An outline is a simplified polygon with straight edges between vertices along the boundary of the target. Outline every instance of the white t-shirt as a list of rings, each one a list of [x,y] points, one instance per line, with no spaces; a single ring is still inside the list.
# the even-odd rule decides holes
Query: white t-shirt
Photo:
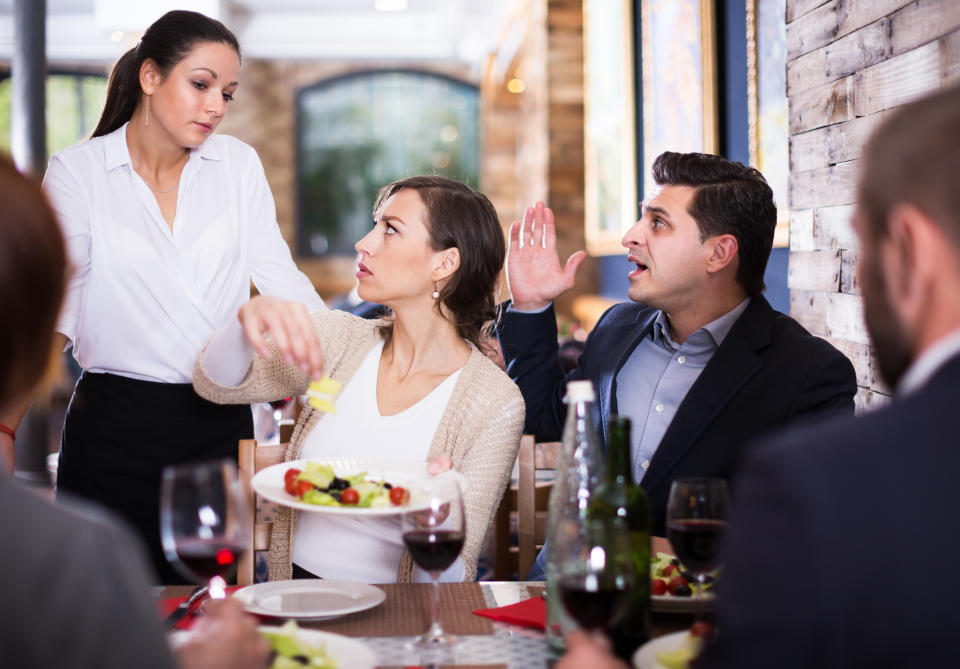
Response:
[[[387,416],[380,415],[376,397],[378,369],[383,347],[382,341],[368,353],[358,370],[337,399],[336,413],[326,415],[306,438],[299,458],[320,459],[334,457],[352,457],[383,461],[403,461],[424,462],[435,433],[460,373],[456,371],[416,404],[398,414]],[[293,562],[313,573],[323,577],[369,583],[394,583],[404,551],[399,516],[378,519],[335,518],[325,514],[300,512],[292,554]],[[460,558],[440,576],[443,581],[461,581],[465,572]],[[414,568],[414,581],[429,582],[429,573]]]
[[[179,183],[176,215],[171,232],[150,189],[132,167],[124,127],[62,151],[52,156],[42,185],[60,221],[73,271],[56,328],[73,342],[74,355],[83,369],[154,381],[177,383],[190,383],[194,362],[205,341],[218,328],[235,319],[239,307],[249,299],[251,278],[260,292],[302,302],[311,310],[326,308],[307,277],[298,270],[277,225],[274,202],[259,159],[253,148],[234,138],[215,134],[190,153]]]

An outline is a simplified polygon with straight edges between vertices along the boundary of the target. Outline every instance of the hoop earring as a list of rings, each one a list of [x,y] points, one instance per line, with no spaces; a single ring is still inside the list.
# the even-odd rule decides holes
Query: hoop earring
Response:
[[[432,298],[436,300],[440,298],[439,286],[437,281],[434,281],[434,290],[431,295]]]

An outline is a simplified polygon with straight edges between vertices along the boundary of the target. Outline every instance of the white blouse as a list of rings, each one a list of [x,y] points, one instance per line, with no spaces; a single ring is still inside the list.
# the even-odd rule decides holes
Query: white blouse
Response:
[[[214,330],[234,320],[239,307],[249,299],[251,279],[260,292],[302,302],[310,310],[326,308],[307,277],[298,270],[277,225],[274,202],[260,161],[253,148],[234,138],[215,134],[190,153],[179,182],[176,214],[171,232],[150,189],[132,167],[125,125],[111,134],[89,140],[52,156],[42,185],[60,221],[73,271],[56,329],[73,342],[74,355],[83,369],[160,382],[189,383],[197,355]]]
[[[460,373],[456,371],[418,402],[400,413],[388,416],[380,415],[377,403],[377,377],[383,346],[382,341],[368,353],[355,375],[344,387],[336,403],[336,412],[326,415],[307,436],[299,457],[303,459],[320,459],[335,457],[353,457],[376,461],[402,461],[423,462]],[[313,573],[328,578],[369,583],[394,583],[404,551],[399,516],[380,518],[333,517],[327,514],[300,512],[292,554],[293,562]],[[443,581],[461,581],[466,570],[460,558],[440,576]],[[415,566],[413,577],[416,582],[429,582],[430,575]]]

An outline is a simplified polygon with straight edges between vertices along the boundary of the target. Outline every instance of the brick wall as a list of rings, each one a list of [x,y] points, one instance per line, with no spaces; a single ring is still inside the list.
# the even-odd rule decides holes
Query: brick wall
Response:
[[[790,204],[791,210],[789,279],[791,314],[813,333],[828,339],[854,362],[860,389],[856,400],[860,409],[886,402],[890,392],[880,380],[865,327],[856,276],[857,241],[849,223],[855,200],[857,160],[870,131],[896,106],[960,80],[960,1],[948,0],[787,0],[787,93],[789,98],[790,166]]]

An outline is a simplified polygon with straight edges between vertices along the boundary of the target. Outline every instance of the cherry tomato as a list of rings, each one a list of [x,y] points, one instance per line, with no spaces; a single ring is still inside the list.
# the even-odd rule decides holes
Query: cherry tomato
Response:
[[[689,634],[693,637],[698,637],[706,639],[712,638],[713,634],[713,626],[708,622],[704,621],[694,622],[689,631]]]
[[[398,506],[405,504],[409,501],[409,493],[405,488],[398,486],[393,486],[389,492],[389,498],[391,503]]]
[[[353,505],[359,503],[359,494],[357,490],[353,488],[345,488],[341,493],[341,503]]]
[[[659,578],[654,578],[651,582],[651,594],[657,596],[665,595],[667,591],[667,582]]]
[[[296,483],[295,493],[297,497],[302,499],[304,495],[315,487],[313,484],[308,481],[302,480]]]
[[[662,570],[662,575],[667,578],[668,578],[673,574],[678,571],[678,567],[676,565],[670,564]]]
[[[689,595],[689,587],[687,583],[681,576],[677,575],[670,579],[667,584],[667,589],[671,595],[677,595],[678,591],[681,587],[687,588],[687,592]]]
[[[284,476],[285,489],[287,493],[292,495],[296,494],[296,480],[301,472],[301,470],[294,468],[289,468]]]

